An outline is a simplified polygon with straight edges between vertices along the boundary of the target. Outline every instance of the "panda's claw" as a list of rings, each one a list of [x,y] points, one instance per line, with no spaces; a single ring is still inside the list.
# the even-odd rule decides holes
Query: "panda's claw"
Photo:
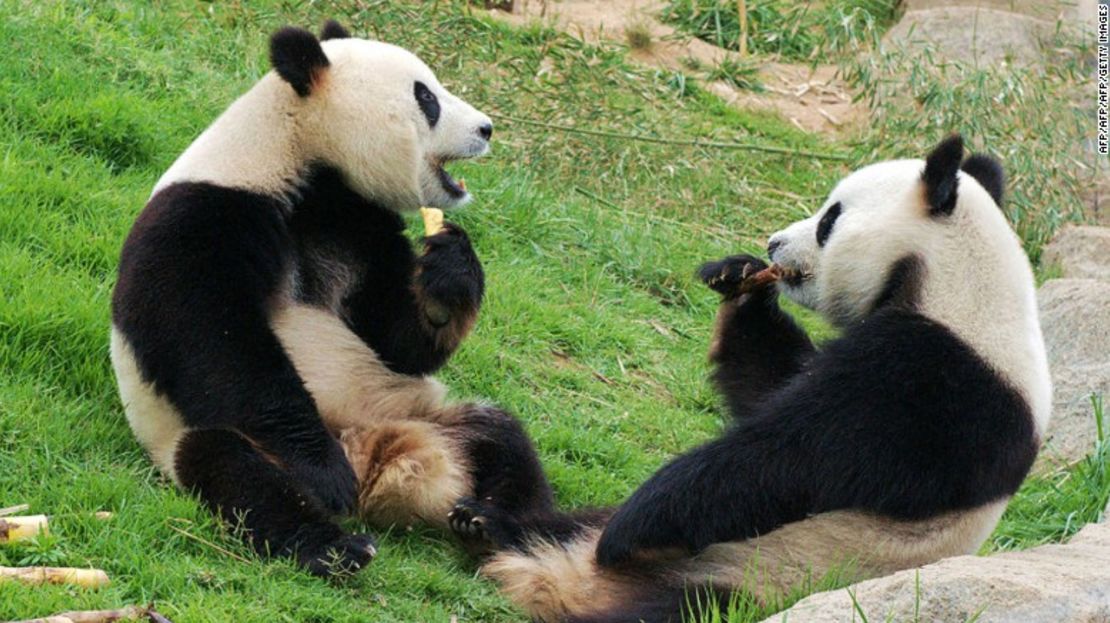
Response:
[[[458,502],[448,515],[449,525],[453,533],[466,542],[477,542],[488,543],[490,539],[486,527],[486,518],[481,513],[481,506],[476,500],[465,498]]]
[[[734,297],[742,293],[740,289],[742,284],[748,279],[768,267],[767,263],[759,258],[749,255],[735,255],[702,265],[698,271],[699,278],[710,288],[726,297]]]

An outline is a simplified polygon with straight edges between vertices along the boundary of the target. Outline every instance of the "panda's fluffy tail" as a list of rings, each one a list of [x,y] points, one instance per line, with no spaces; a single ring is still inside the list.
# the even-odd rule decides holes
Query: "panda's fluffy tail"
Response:
[[[720,617],[712,620],[726,622],[730,595],[727,591],[722,592],[701,587],[676,588],[649,584],[641,586],[640,594],[628,596],[623,603],[616,604],[603,611],[571,616],[565,619],[565,623],[691,623],[710,620],[709,612],[720,612]]]
[[[601,528],[591,528],[562,543],[534,541],[523,551],[504,551],[493,556],[482,568],[483,574],[497,581],[503,593],[539,623],[680,623],[702,620],[704,614],[712,610],[725,613],[730,591],[684,585],[680,575],[659,567],[644,573],[621,572],[597,567],[594,553]]]

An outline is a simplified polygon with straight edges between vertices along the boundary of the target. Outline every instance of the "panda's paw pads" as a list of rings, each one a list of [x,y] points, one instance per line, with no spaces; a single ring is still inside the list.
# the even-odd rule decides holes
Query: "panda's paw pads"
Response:
[[[480,504],[471,498],[462,498],[448,514],[449,529],[461,539],[468,542],[486,542],[490,541],[487,525],[488,518],[483,514]]]
[[[301,561],[310,573],[318,577],[331,578],[340,578],[352,575],[368,565],[377,554],[376,540],[369,534],[353,534],[342,536],[324,546],[302,553]]]
[[[718,261],[703,264],[698,271],[698,276],[708,287],[725,296],[734,296],[740,294],[741,286],[746,280],[768,267],[766,262],[756,257],[749,255],[734,255]]]

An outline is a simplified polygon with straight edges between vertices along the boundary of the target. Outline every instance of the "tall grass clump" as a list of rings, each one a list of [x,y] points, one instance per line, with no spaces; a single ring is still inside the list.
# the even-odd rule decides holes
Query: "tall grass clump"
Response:
[[[751,0],[747,2],[748,24],[748,50],[755,54],[776,55],[786,60],[812,61],[820,54],[835,54],[856,50],[874,34],[880,32],[894,22],[898,0],[846,0],[838,2],[801,2],[794,0]],[[739,50],[740,22],[736,0],[671,0],[661,13],[661,18],[686,33],[715,45],[733,50]]]
[[[1061,36],[1050,49],[1071,50],[1037,68],[994,64],[978,66],[943,59],[934,48],[910,49],[875,41],[875,53],[852,57],[842,64],[841,73],[870,108],[870,120],[861,155],[863,161],[925,153],[926,149],[947,133],[960,131],[973,149],[994,155],[1003,162],[1008,177],[1003,208],[1035,263],[1043,246],[1062,223],[1084,219],[1081,189],[1093,171],[1094,156],[1084,148],[1092,112],[1083,107],[1082,94],[1090,79],[1083,65],[1091,49]]]

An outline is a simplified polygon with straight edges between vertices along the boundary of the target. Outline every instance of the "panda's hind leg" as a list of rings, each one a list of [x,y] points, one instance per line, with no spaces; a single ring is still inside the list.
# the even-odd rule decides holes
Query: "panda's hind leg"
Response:
[[[506,512],[518,515],[549,511],[554,508],[554,496],[531,440],[520,422],[505,410],[492,406],[473,404],[452,406],[453,415],[443,420],[447,434],[459,444],[469,465],[473,481],[473,496],[484,504],[495,506]]]
[[[319,500],[302,489],[293,478],[261,452],[246,438],[235,431],[223,429],[191,430],[179,441],[175,456],[175,476],[182,485],[198,494],[209,509],[220,514],[225,521],[244,530],[246,538],[260,555],[292,556],[313,575],[322,576],[354,572],[369,564],[376,553],[374,538],[367,534],[347,534],[333,522]]]
[[[468,463],[459,443],[447,435],[444,428],[436,423],[413,420],[403,420],[365,425],[340,431],[340,441],[359,481],[358,507],[360,516],[378,525],[408,525],[419,522],[446,527],[447,515],[457,499],[472,491],[472,480]]]

